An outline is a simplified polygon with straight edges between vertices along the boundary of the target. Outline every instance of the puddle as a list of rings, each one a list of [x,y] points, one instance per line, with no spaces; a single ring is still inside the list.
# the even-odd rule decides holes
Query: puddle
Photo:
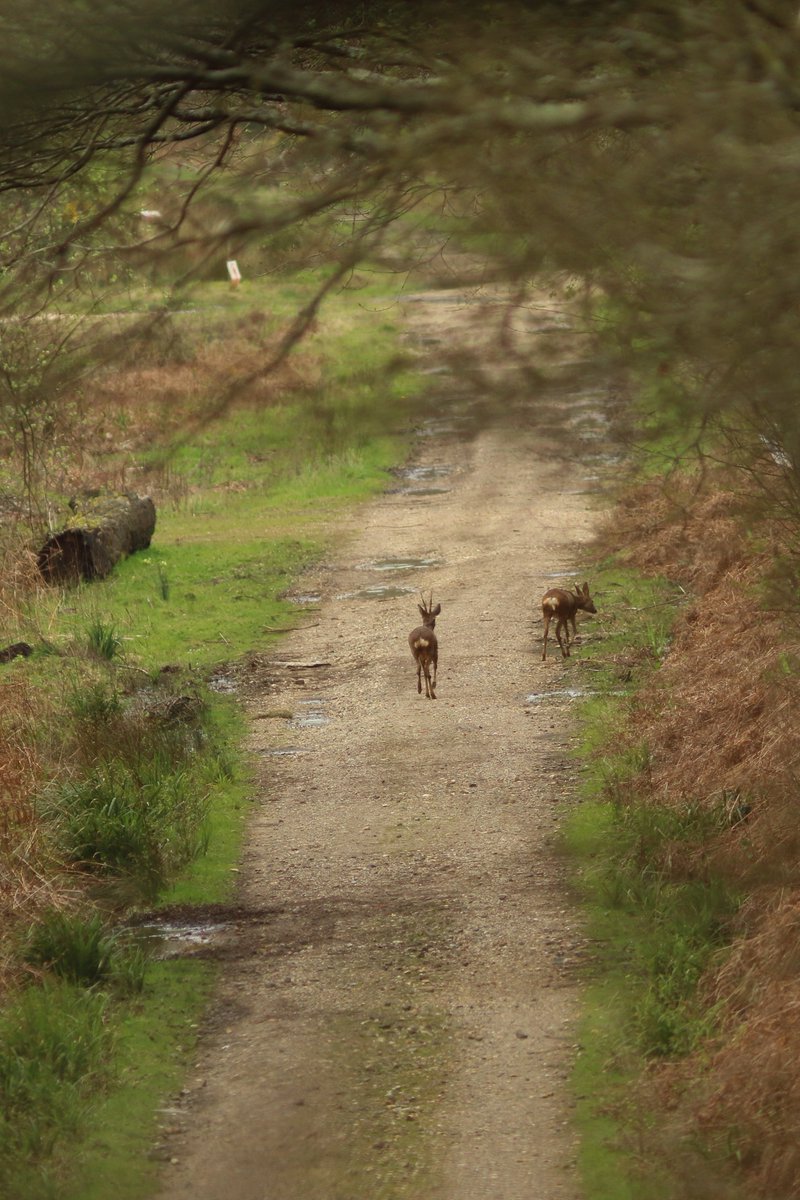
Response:
[[[338,595],[335,599],[340,600],[358,599],[383,601],[414,593],[416,588],[391,585],[374,585],[357,591]]]
[[[550,701],[574,700],[581,699],[601,694],[601,693],[595,690],[579,688],[566,688],[543,693],[534,693],[530,694],[525,697],[524,703],[532,705],[544,703]]]
[[[626,460],[624,454],[607,451],[593,451],[587,448],[584,454],[584,461],[593,463],[601,467],[614,467],[620,465]]]
[[[574,578],[578,576],[581,572],[573,570],[572,571],[567,570],[545,574],[541,578],[548,580]]]
[[[420,496],[425,496],[438,495],[447,493],[452,489],[445,487],[430,487],[426,488],[406,488],[394,489],[392,494],[403,494],[411,497]]]
[[[287,595],[285,598],[288,602],[296,606],[316,605],[320,603],[322,598],[320,594],[316,593],[307,593],[309,594]]]
[[[423,437],[431,437],[456,435],[464,433],[464,426],[448,421],[433,420],[424,422],[418,432],[418,436]]]
[[[226,675],[218,675],[212,677],[208,682],[209,689],[218,693],[228,694],[235,693],[238,689],[237,683],[233,677]]]
[[[450,475],[453,470],[453,466],[446,464],[438,465],[418,465],[395,469],[392,473],[399,477],[410,481],[419,482]]]
[[[392,473],[399,479],[405,481],[407,486],[388,489],[388,494],[400,494],[412,496],[426,496],[447,493],[451,488],[436,485],[434,481],[447,477],[452,473],[453,467],[449,465],[429,465],[425,466],[413,466],[395,469]],[[418,484],[427,484],[421,487],[412,486]]]
[[[297,714],[290,720],[290,725],[295,728],[318,728],[328,724],[330,719],[321,711],[325,701],[315,699],[298,701],[298,706],[306,711]]]
[[[155,959],[162,960],[181,956],[202,947],[212,945],[225,933],[229,926],[227,922],[185,923],[177,923],[164,921],[136,926],[129,930],[136,940],[152,953]]]
[[[279,747],[260,751],[261,754],[268,757],[297,757],[309,753],[309,749],[296,747]]]
[[[398,571],[419,570],[442,565],[442,560],[434,557],[428,558],[414,558],[378,559],[358,564],[356,569],[366,571],[393,572]]]
[[[573,687],[569,688],[559,689],[543,693],[533,693],[526,696],[523,702],[527,705],[536,705],[552,701],[576,700],[606,695],[623,696],[627,694],[624,690],[611,690]]]

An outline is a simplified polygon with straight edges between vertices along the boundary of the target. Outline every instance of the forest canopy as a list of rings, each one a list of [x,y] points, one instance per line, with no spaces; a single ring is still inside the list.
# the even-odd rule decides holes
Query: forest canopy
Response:
[[[353,4],[86,0],[64,13],[43,0],[3,6],[0,97],[7,118],[0,133],[0,200],[6,313],[32,312],[64,291],[168,256],[185,278],[224,257],[258,247],[257,267],[290,259],[296,229],[313,230],[313,263],[328,270],[323,292],[363,260],[404,272],[446,242],[463,252],[449,278],[489,278],[519,287],[559,274],[580,280],[599,299],[592,317],[607,324],[607,350],[658,375],[661,402],[687,419],[687,446],[721,423],[736,456],[768,447],[766,471],[779,470],[797,492],[800,440],[795,397],[795,329],[800,287],[800,223],[796,220],[800,143],[800,42],[796,6],[777,0],[717,0],[711,3],[633,3]]]

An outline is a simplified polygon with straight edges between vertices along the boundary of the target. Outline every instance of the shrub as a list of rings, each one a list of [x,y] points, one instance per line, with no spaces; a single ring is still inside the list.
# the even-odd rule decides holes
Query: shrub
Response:
[[[108,981],[117,991],[128,992],[141,991],[147,959],[139,948],[130,945],[109,928],[99,913],[70,913],[53,910],[44,914],[29,929],[23,943],[20,957],[31,965],[46,968],[55,975],[72,983],[90,987]]]
[[[100,617],[93,619],[88,628],[88,643],[90,651],[100,657],[110,661],[120,652],[122,641],[113,622],[106,622]]]
[[[77,720],[94,724],[103,724],[120,715],[122,711],[122,702],[118,692],[102,681],[75,687],[68,699],[68,709]]]
[[[159,756],[137,764],[113,760],[96,764],[84,776],[53,787],[42,803],[45,815],[53,821],[59,847],[69,860],[91,871],[125,877],[136,884],[142,894],[151,898],[188,862],[204,849],[203,825],[207,804],[205,795],[187,770],[174,769],[169,761]]]

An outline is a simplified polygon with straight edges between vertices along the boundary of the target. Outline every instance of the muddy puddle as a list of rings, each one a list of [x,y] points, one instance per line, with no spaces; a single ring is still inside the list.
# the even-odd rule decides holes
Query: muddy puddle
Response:
[[[429,437],[433,438],[447,436],[454,436],[466,433],[465,422],[448,421],[436,419],[437,420],[425,421],[418,431],[418,436],[423,437]]]
[[[579,571],[571,570],[565,570],[548,573],[541,576],[542,579],[547,580],[552,580],[565,579],[577,577],[580,573]]]
[[[397,489],[395,490],[409,497],[421,497],[445,494],[452,489],[445,487],[439,487],[434,486],[423,488],[411,488]]]
[[[524,705],[529,706],[536,706],[541,704],[571,702],[601,696],[623,696],[628,693],[623,689],[614,689],[610,690],[579,687],[557,688],[551,691],[538,693],[531,693],[524,697]]]
[[[318,699],[305,699],[297,702],[299,711],[292,717],[289,723],[291,727],[298,729],[323,727],[329,723],[329,718],[324,711],[325,701]]]
[[[292,594],[285,597],[286,601],[298,607],[311,606],[320,604],[322,599],[321,594],[317,593],[305,593],[301,594]]]
[[[335,598],[339,600],[348,600],[352,599],[361,600],[386,601],[417,592],[415,588],[393,585],[374,585],[349,593],[340,594]]]
[[[397,572],[427,569],[443,565],[443,560],[436,557],[409,557],[407,558],[384,558],[358,563],[356,569],[363,571],[390,572]]]
[[[154,920],[131,928],[129,932],[136,942],[156,960],[164,960],[193,954],[200,950],[214,946],[222,941],[230,926],[228,921],[195,921]]]
[[[449,465],[431,465],[429,466],[414,466],[397,469],[392,472],[398,478],[399,486],[387,489],[388,494],[396,494],[410,496],[427,496],[444,494],[450,491],[449,487],[437,482],[448,477],[452,472],[453,468]]]
[[[596,690],[577,687],[568,687],[545,692],[528,694],[524,699],[524,704],[531,706],[553,702],[558,703],[583,699],[603,694]]]

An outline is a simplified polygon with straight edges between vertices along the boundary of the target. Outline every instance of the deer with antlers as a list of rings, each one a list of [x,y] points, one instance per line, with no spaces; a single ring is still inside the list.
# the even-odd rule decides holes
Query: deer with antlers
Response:
[[[585,581],[582,586],[576,586],[574,593],[560,588],[549,589],[542,598],[542,608],[544,624],[544,643],[542,661],[546,660],[548,634],[551,620],[556,619],[556,636],[564,658],[570,657],[570,641],[568,624],[572,624],[573,640],[576,634],[576,614],[579,609],[594,615],[597,611],[589,593],[589,584]],[[561,633],[563,628],[566,642],[562,642]]]
[[[438,642],[434,630],[436,618],[441,611],[441,603],[433,607],[432,592],[428,601],[421,595],[422,603],[417,606],[422,617],[422,624],[411,632],[408,639],[412,654],[417,665],[418,693],[422,692],[422,676],[424,673],[426,698],[436,700],[435,690],[438,660]],[[433,676],[431,679],[431,665],[433,669]]]

